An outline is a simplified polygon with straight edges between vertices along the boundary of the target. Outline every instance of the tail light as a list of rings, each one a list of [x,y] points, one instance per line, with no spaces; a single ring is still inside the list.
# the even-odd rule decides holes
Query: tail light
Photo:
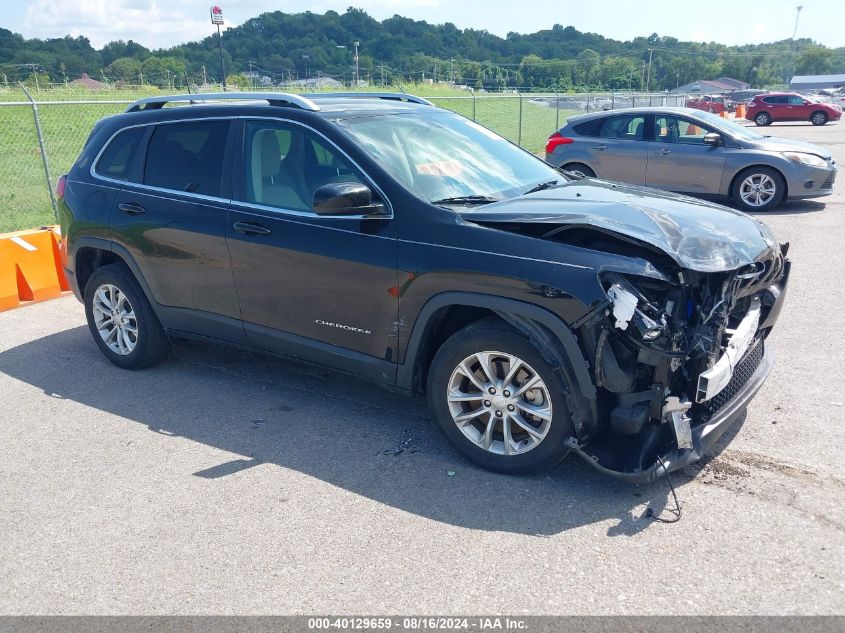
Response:
[[[64,197],[66,185],[67,175],[62,175],[57,180],[55,192],[58,199],[62,199]]]
[[[558,146],[562,145],[573,144],[573,139],[568,137],[564,137],[558,132],[554,132],[549,138],[545,150],[547,154],[551,154]]]

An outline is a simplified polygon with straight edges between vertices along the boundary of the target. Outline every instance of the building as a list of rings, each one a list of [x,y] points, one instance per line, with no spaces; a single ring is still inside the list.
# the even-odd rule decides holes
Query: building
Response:
[[[837,88],[845,86],[845,74],[836,74],[832,75],[819,75],[793,76],[789,84],[790,89],[799,91],[813,89]]]
[[[92,78],[86,73],[82,73],[80,78],[72,81],[71,84],[75,86],[79,86],[87,88],[91,90],[104,90],[109,88],[108,84],[96,80]]]
[[[699,80],[682,85],[671,91],[677,93],[722,94],[726,94],[735,91],[748,89],[751,84],[729,77],[719,77],[718,79],[706,80]]]

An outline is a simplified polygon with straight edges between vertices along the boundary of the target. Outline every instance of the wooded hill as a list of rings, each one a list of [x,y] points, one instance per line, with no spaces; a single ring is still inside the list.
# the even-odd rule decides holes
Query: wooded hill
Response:
[[[729,76],[749,82],[755,87],[782,84],[793,74],[845,72],[845,47],[834,49],[815,44],[811,39],[787,40],[757,45],[727,46],[716,43],[682,42],[673,37],[654,34],[624,42],[558,25],[530,34],[509,33],[503,38],[478,29],[460,29],[450,23],[435,25],[398,16],[379,22],[362,10],[351,8],[344,13],[264,13],[223,34],[227,75],[251,70],[276,82],[327,76],[349,83],[353,76],[353,41],[360,41],[360,78],[372,84],[415,83],[431,78],[495,90],[508,86],[559,90],[616,89],[641,89],[648,74],[651,90],[670,89],[696,79]],[[9,82],[31,79],[33,71],[55,83],[76,79],[84,72],[102,81],[182,86],[186,80],[195,83],[220,80],[217,35],[166,49],[150,50],[133,41],[112,41],[97,51],[86,38],[29,39],[0,28],[0,70]],[[651,49],[652,63],[650,73],[646,67]]]

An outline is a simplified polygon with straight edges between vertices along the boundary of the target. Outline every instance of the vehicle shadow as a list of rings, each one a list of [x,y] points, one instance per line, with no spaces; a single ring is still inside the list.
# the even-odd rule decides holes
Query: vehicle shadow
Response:
[[[788,200],[772,210],[766,211],[748,211],[746,212],[760,219],[773,216],[798,215],[823,211],[826,207],[826,203],[815,200],[807,200],[796,199],[792,200]]]
[[[52,398],[67,399],[110,414],[114,424],[141,423],[154,433],[189,439],[237,455],[201,472],[184,472],[184,477],[202,477],[210,481],[233,476],[259,465],[270,464],[294,470],[387,505],[457,527],[538,535],[553,535],[588,524],[610,521],[608,536],[631,536],[656,524],[645,515],[648,504],[659,516],[671,498],[665,479],[648,486],[630,485],[599,474],[573,455],[548,472],[516,477],[487,473],[461,458],[445,441],[428,417],[424,403],[329,370],[239,350],[198,343],[176,343],[170,359],[158,367],[136,372],[120,370],[103,358],[91,340],[87,327],[79,326],[0,352],[0,372],[36,387]],[[674,478],[682,488],[693,477]]]

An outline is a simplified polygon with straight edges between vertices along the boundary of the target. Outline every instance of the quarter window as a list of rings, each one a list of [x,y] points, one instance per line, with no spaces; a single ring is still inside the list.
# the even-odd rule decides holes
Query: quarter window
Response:
[[[108,145],[100,157],[95,167],[95,173],[101,176],[124,181],[129,179],[132,166],[138,147],[147,127],[134,127],[118,133]]]
[[[220,197],[223,166],[223,159],[229,122],[224,120],[211,120],[158,125],[151,137],[147,151],[143,184],[167,189],[211,196]]]
[[[362,182],[347,160],[323,139],[299,126],[252,121],[246,124],[244,155],[244,181],[245,201],[285,209],[300,211],[311,211],[315,191],[323,185],[335,182]]]

